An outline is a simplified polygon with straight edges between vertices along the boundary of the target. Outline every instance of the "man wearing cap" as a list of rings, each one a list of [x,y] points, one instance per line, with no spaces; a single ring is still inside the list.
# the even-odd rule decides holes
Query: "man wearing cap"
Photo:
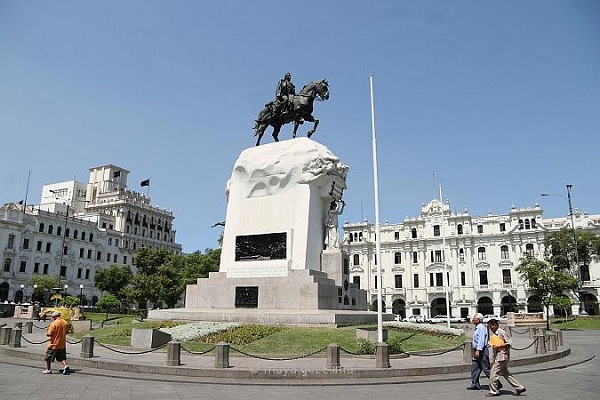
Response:
[[[473,353],[471,365],[471,385],[466,389],[471,390],[481,390],[479,379],[482,371],[489,379],[490,375],[490,371],[489,354],[487,346],[488,338],[488,331],[484,324],[482,324],[484,316],[480,313],[477,313],[472,317],[471,321],[474,325],[474,330],[472,342],[472,349]]]
[[[61,318],[60,312],[56,311],[52,313],[53,322],[48,327],[47,335],[49,338],[48,344],[44,360],[46,363],[46,370],[42,372],[47,375],[52,373],[51,365],[54,360],[56,360],[62,363],[64,367],[62,370],[63,376],[69,373],[69,367],[67,363],[66,348],[66,337],[69,329],[66,321]]]

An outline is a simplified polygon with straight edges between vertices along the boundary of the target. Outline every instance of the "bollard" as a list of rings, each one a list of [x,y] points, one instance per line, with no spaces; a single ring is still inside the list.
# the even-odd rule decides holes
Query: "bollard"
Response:
[[[535,337],[536,341],[535,350],[535,354],[546,354],[546,345],[545,338],[543,334],[538,333]]]
[[[216,354],[215,357],[214,368],[229,368],[229,344],[224,342],[220,342],[215,345]]]
[[[547,331],[546,336],[548,339],[548,351],[557,351],[557,345],[556,334],[552,332],[548,332]]]
[[[177,341],[171,341],[167,343],[167,365],[170,366],[178,366],[181,364],[180,359],[181,343]]]
[[[375,352],[376,360],[376,368],[390,368],[389,355],[389,350],[388,345],[384,342],[380,342],[376,344],[376,354]]]
[[[1,328],[0,329],[0,345],[7,345],[10,343],[10,339],[12,328],[5,326]]]
[[[95,338],[92,336],[88,335],[85,335],[82,339],[82,344],[80,353],[80,357],[83,358],[92,358],[93,356],[94,348],[94,344]]]
[[[563,332],[559,329],[555,329],[552,331],[556,334],[557,340],[557,346],[561,347],[564,346]]]
[[[29,321],[25,323],[25,332],[28,333],[32,333],[33,325],[33,321]]]
[[[530,339],[534,339],[537,333],[537,328],[533,326],[529,326],[528,329],[528,338]]]
[[[22,328],[14,328],[11,333],[11,336],[9,346],[10,347],[16,348],[21,347]]]
[[[15,322],[14,327],[15,328],[17,328],[22,329],[23,325],[23,323],[21,322]]]
[[[338,345],[336,344],[329,344],[327,348],[327,358],[326,369],[331,369],[340,368],[340,349]]]
[[[463,346],[463,363],[471,363],[473,356],[472,343],[472,339],[466,337]]]

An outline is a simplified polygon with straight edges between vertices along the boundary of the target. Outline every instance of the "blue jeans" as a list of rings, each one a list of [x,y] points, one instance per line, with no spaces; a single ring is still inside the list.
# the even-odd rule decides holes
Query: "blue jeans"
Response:
[[[489,352],[486,346],[482,351],[479,352],[479,356],[476,360],[473,356],[471,364],[471,384],[474,386],[480,386],[479,379],[482,372],[484,373],[486,377],[490,378],[490,371]]]

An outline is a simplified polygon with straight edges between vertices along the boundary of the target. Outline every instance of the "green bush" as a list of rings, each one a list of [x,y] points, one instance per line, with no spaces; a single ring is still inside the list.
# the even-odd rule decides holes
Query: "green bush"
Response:
[[[211,343],[225,342],[236,345],[242,345],[254,342],[260,339],[281,331],[285,328],[284,327],[264,325],[243,325],[242,327],[230,328],[225,331],[206,335],[194,340]]]
[[[108,313],[116,313],[120,311],[121,307],[121,303],[119,299],[115,295],[111,294],[106,294],[98,301],[97,306],[101,311]]]
[[[402,344],[404,340],[402,337],[398,336],[392,336],[388,338],[387,342],[389,354],[399,354],[403,353]]]
[[[357,343],[359,350],[358,349],[358,354],[366,354],[371,355],[375,353],[375,344],[365,339],[359,339],[358,338]]]

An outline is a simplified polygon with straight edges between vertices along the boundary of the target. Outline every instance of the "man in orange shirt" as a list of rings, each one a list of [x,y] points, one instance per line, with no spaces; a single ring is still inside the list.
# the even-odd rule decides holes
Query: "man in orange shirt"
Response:
[[[52,374],[51,363],[56,360],[62,363],[64,367],[62,370],[63,376],[69,373],[69,367],[67,363],[66,348],[66,337],[69,329],[66,321],[61,318],[60,312],[56,311],[52,313],[53,321],[48,328],[47,335],[49,338],[46,354],[44,359],[46,363],[46,370],[42,373],[47,374]]]

